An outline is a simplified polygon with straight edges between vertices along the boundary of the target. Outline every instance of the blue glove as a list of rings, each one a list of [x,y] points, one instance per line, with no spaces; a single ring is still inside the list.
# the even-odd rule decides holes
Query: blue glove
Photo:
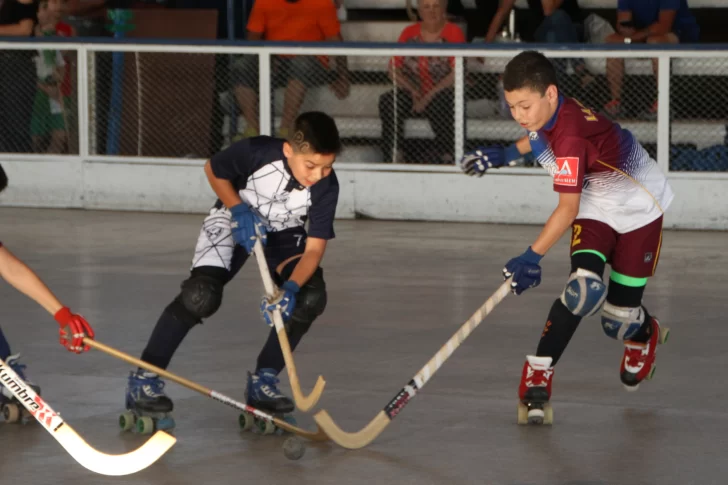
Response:
[[[300,289],[297,283],[291,280],[287,280],[280,288],[280,292],[274,299],[270,300],[264,296],[261,303],[261,311],[266,322],[270,326],[275,326],[271,314],[275,310],[281,311],[282,320],[286,322],[291,319],[292,312],[296,305],[296,296]]]
[[[254,247],[257,235],[256,228],[260,234],[261,242],[264,246],[267,240],[266,227],[246,203],[241,203],[230,208],[231,216],[231,224],[232,236],[235,243],[244,247],[247,253],[250,254]]]
[[[518,165],[523,157],[518,150],[515,144],[505,147],[481,147],[464,155],[460,162],[461,170],[468,175],[481,177],[489,168],[499,168],[505,165],[512,166]]]
[[[503,274],[505,280],[512,276],[511,288],[514,294],[519,295],[527,289],[537,287],[541,281],[541,268],[538,264],[543,256],[536,253],[529,247],[522,255],[512,259],[506,263]]]

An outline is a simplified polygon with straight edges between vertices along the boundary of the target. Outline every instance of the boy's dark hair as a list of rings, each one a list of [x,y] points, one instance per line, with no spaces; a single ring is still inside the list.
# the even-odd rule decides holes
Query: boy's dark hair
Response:
[[[289,141],[297,151],[309,151],[313,153],[330,155],[331,154],[338,155],[342,148],[339,132],[335,122],[330,116],[322,112],[315,111],[300,113],[295,122],[293,138]]]
[[[1,192],[6,188],[8,183],[8,179],[6,174],[1,165],[0,166],[0,192]]]
[[[535,51],[525,51],[520,53],[508,62],[503,75],[503,85],[504,91],[512,91],[527,88],[537,92],[543,96],[550,85],[554,85],[558,88],[556,72],[551,62],[542,53]]]

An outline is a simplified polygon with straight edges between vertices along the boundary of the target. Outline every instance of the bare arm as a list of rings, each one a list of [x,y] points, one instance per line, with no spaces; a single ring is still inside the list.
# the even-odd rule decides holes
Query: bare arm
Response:
[[[0,26],[0,36],[16,36],[23,37],[30,36],[33,31],[33,20],[29,19],[22,19],[19,23]]]
[[[408,77],[404,75],[402,68],[395,67],[393,63],[389,70],[389,76],[398,87],[403,88],[407,91],[411,93],[413,97],[417,97],[419,92],[417,88],[412,84]]]
[[[204,170],[211,187],[223,204],[229,209],[243,202],[238,192],[235,188],[231,181],[225,179],[217,178],[214,174],[212,170],[210,161],[208,160],[205,165]]]
[[[529,153],[532,151],[528,136],[525,136],[516,141],[516,146],[520,154],[524,155]]]
[[[252,41],[258,41],[263,40],[263,33],[259,32],[253,32],[249,30],[248,30],[246,35],[246,39]]]
[[[32,299],[52,315],[55,315],[63,306],[59,300],[31,269],[4,247],[0,247],[0,276],[16,289],[27,296]]]
[[[502,0],[491,22],[487,33],[485,39],[486,42],[492,42],[495,38],[515,4],[516,0]]]
[[[327,240],[318,238],[308,237],[305,249],[292,274],[289,279],[295,282],[300,287],[304,286],[314,273],[320,264],[323,258],[327,244]]]
[[[660,10],[657,22],[649,26],[648,28],[637,31],[632,35],[632,40],[636,42],[644,41],[646,39],[651,36],[658,36],[665,35],[671,32],[676,14],[676,10]]]
[[[543,12],[545,17],[551,16],[554,12],[560,8],[563,3],[563,0],[542,0],[542,4]]]
[[[541,255],[545,255],[552,246],[559,240],[572,224],[579,212],[580,201],[581,193],[559,193],[559,203],[557,207],[549,218],[540,234],[531,247],[533,251]]]

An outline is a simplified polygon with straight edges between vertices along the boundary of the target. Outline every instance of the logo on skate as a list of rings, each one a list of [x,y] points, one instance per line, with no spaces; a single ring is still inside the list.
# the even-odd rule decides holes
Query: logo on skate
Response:
[[[569,186],[576,187],[578,182],[579,168],[579,157],[558,157],[556,160],[557,170],[554,176],[554,184],[565,186]]]
[[[646,252],[644,256],[644,263],[648,263],[652,261],[653,259],[653,253],[651,252]]]

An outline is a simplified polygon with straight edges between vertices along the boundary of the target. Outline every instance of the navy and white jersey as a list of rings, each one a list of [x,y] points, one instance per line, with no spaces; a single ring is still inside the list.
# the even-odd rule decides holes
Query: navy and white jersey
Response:
[[[327,240],[335,237],[333,226],[339,191],[339,184],[334,171],[311,187],[304,187],[293,177],[282,149],[284,140],[266,136],[259,136],[238,141],[211,158],[211,168],[214,176],[231,181],[240,194],[243,201],[256,211],[271,233],[302,226],[309,221],[308,236]]]

